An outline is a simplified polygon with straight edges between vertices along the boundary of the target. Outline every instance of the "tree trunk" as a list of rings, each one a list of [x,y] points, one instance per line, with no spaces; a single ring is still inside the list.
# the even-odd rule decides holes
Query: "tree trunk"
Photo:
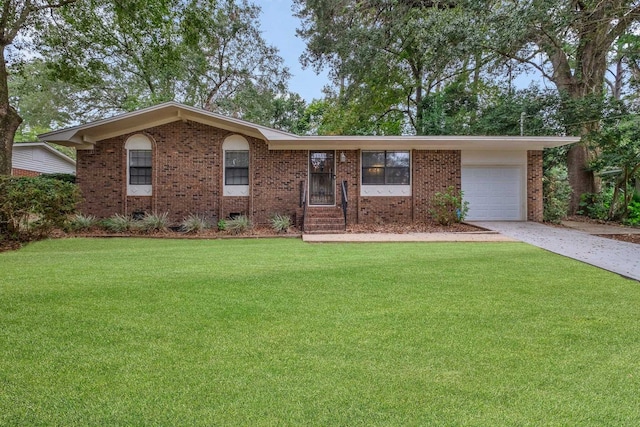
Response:
[[[597,187],[595,177],[592,171],[587,170],[586,166],[589,164],[590,154],[588,147],[582,143],[577,143],[570,147],[567,156],[567,163],[569,182],[572,190],[569,207],[569,214],[574,214],[579,210],[579,206],[582,194],[587,193],[593,193],[597,192]]]
[[[8,76],[4,52],[6,46],[1,46],[0,51],[0,175],[11,175],[12,171],[12,150],[15,134],[22,121],[22,119],[14,108],[9,104],[8,81]]]

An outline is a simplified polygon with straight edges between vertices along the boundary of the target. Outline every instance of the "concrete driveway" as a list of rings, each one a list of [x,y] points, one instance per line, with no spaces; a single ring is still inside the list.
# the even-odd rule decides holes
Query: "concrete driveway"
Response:
[[[596,266],[632,279],[640,281],[640,245],[591,235],[581,231],[558,227],[554,227],[532,222],[482,221],[475,221],[470,224],[487,229],[558,254]]]

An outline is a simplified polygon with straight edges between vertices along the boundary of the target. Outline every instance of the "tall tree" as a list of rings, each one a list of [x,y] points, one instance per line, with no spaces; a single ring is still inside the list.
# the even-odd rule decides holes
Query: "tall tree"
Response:
[[[67,11],[43,39],[47,58],[54,63],[58,78],[87,89],[77,93],[79,104],[88,106],[88,111],[100,116],[117,111],[127,111],[169,100],[174,100],[242,118],[254,107],[259,111],[261,102],[245,103],[250,94],[269,100],[281,93],[286,93],[286,84],[289,74],[275,48],[267,44],[261,36],[258,24],[260,9],[246,0],[85,0]]]
[[[451,2],[433,1],[379,0],[373,1],[339,0],[294,0],[296,15],[302,19],[302,27],[297,31],[307,42],[307,49],[302,58],[304,64],[318,69],[327,68],[338,89],[335,95],[357,117],[365,116],[370,121],[386,120],[389,114],[402,113],[408,128],[401,131],[423,134],[424,97],[441,86],[443,82],[466,68],[475,68],[478,64],[468,58],[465,40],[470,37],[469,31],[474,28],[470,23],[471,16],[462,9],[451,6]]]
[[[601,99],[603,95],[609,55],[618,39],[631,31],[640,19],[640,0],[542,0],[526,2],[516,0],[502,1],[489,0],[484,2],[473,2],[474,7],[484,7],[492,12],[480,16],[486,16],[487,36],[481,40],[482,48],[508,58],[533,67],[547,79],[554,83],[560,93],[569,101],[566,105],[584,104],[581,100],[588,102]],[[569,178],[573,191],[570,209],[574,212],[578,207],[581,194],[597,191],[597,180],[587,165],[593,156],[586,143],[572,145],[568,155]],[[583,136],[598,128],[598,115],[581,118],[579,134]]]
[[[75,2],[75,0],[3,0],[0,12],[0,175],[10,175],[12,168],[12,147],[15,134],[22,121],[21,117],[9,101],[8,72],[8,59],[7,54],[9,49],[20,35],[26,36],[28,32],[38,28],[47,20],[46,12],[51,10],[58,9]],[[14,46],[15,49],[20,49]]]

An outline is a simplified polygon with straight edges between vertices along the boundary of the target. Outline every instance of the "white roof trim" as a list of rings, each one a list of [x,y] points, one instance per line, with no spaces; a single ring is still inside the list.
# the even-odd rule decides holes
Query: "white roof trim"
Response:
[[[91,147],[102,140],[181,120],[196,122],[265,140],[271,150],[344,149],[410,149],[455,150],[469,149],[478,150],[539,150],[578,142],[580,138],[570,137],[442,136],[300,136],[255,124],[242,120],[227,117],[201,109],[171,101],[151,107],[86,124],[39,135],[40,140],[82,149]]]

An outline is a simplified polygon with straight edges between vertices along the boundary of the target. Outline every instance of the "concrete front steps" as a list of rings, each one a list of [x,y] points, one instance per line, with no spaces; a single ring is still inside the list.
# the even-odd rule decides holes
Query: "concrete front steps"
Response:
[[[310,234],[328,234],[345,233],[345,223],[343,213],[341,207],[307,207],[304,220],[304,232]]]

